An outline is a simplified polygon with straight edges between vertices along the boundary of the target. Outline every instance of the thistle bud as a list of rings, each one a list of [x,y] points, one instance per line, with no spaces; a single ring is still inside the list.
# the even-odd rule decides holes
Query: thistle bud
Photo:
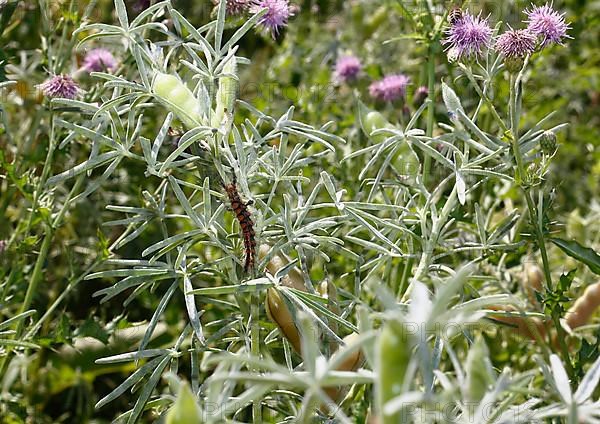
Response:
[[[524,59],[522,57],[516,56],[512,56],[510,57],[505,57],[504,62],[505,69],[510,73],[513,74],[520,72],[520,71],[523,67],[524,63]]]
[[[545,131],[542,135],[540,139],[540,147],[542,151],[546,154],[552,154],[556,151],[557,145],[557,138],[555,134],[551,131]]]

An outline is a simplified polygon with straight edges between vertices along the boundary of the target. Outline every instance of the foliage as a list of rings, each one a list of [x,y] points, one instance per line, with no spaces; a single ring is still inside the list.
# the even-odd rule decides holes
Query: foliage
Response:
[[[600,269],[598,117],[598,6],[592,2],[553,4],[572,24],[566,46],[548,46],[521,60],[516,70],[491,45],[477,58],[453,58],[443,42],[452,13],[445,2],[300,1],[286,9],[291,20],[279,33],[263,26],[270,10],[246,9],[232,17],[229,2],[66,0],[28,4],[11,0],[0,4],[0,167],[1,171],[0,278],[0,414],[5,422],[370,422],[594,422],[600,418],[597,387],[600,380],[597,319],[571,329],[566,318]],[[495,36],[521,24],[522,8],[512,1],[456,5],[489,18]],[[369,95],[369,85],[399,71],[411,79],[405,95],[387,102]],[[77,98],[51,97],[39,85],[53,75],[71,75],[79,86]],[[115,69],[89,73],[82,65],[86,50],[107,47],[119,63]],[[340,81],[334,70],[337,59],[351,53],[361,60],[357,79]],[[540,266],[543,282],[531,288],[522,270],[533,263]]]

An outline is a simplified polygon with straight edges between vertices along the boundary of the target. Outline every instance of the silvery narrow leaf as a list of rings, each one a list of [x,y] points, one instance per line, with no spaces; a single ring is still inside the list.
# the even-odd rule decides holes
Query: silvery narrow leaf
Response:
[[[115,0],[115,11],[116,9],[118,19],[120,24],[123,29],[128,29],[129,25],[129,24],[126,7],[124,2],[122,1],[124,0]]]
[[[200,316],[196,307],[194,295],[189,293],[193,290],[193,287],[191,281],[187,275],[184,275],[183,281],[185,302],[188,313],[189,318],[195,334],[200,342],[204,344],[205,340],[203,333],[202,326],[200,320]]]
[[[570,387],[569,379],[566,372],[564,367],[560,359],[557,355],[553,354],[550,357],[550,363],[553,377],[558,391],[564,402],[568,404],[572,403],[572,393]]]
[[[582,403],[591,397],[600,380],[600,358],[598,358],[587,372],[584,377],[575,394],[574,397],[577,403]]]
[[[452,88],[451,88],[444,82],[442,82],[442,94],[444,102],[449,113],[456,115],[458,111],[464,112],[463,108],[461,104],[460,100]]]
[[[458,198],[462,206],[466,203],[466,184],[461,174],[457,170],[456,175],[456,186]]]

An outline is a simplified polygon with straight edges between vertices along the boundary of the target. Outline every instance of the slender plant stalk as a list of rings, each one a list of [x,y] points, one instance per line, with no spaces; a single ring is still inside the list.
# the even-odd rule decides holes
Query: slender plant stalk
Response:
[[[419,281],[428,271],[432,256],[439,238],[440,233],[446,223],[449,216],[456,204],[457,198],[457,189],[455,185],[444,206],[440,214],[435,221],[429,238],[428,238],[423,252],[413,278],[402,298],[403,302],[407,301],[410,294],[411,294],[414,283],[414,281]]]
[[[259,300],[257,295],[252,294],[251,299],[251,352],[253,357],[260,357],[260,338],[259,315]],[[258,424],[263,422],[262,419],[261,399],[254,399],[252,405],[253,422]],[[254,372],[258,372],[259,370],[254,369]]]
[[[539,217],[542,211],[537,210],[532,198],[530,188],[524,182],[525,172],[522,154],[520,150],[519,139],[519,101],[517,93],[519,80],[514,74],[511,74],[510,81],[510,91],[509,108],[511,124],[510,133],[513,152],[517,166],[516,180],[523,191],[529,212],[531,223],[534,229],[536,239],[541,253],[543,265],[543,270],[546,282],[548,292],[550,293],[553,289],[551,273],[543,231]],[[557,336],[566,368],[570,377],[574,378],[574,370],[572,366],[569,353],[568,348],[565,342],[565,333],[559,321],[559,316],[553,312],[552,317],[557,332]]]
[[[429,54],[427,67],[428,83],[428,92],[431,100],[428,106],[427,114],[426,133],[427,137],[432,137],[435,117],[435,104],[433,100],[435,87],[435,61],[436,57],[432,42],[429,47]],[[425,154],[423,166],[423,183],[426,187],[428,181],[431,167],[431,157]]]

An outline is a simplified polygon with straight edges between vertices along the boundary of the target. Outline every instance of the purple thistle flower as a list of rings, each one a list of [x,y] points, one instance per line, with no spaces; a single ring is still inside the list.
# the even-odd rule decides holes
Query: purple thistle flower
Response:
[[[382,100],[390,102],[394,101],[405,96],[407,87],[410,82],[410,78],[408,76],[401,74],[397,74],[395,75],[389,75],[380,80],[373,83],[369,86],[369,92],[372,97],[378,100]]]
[[[293,16],[296,9],[290,5],[288,0],[255,0],[250,9],[251,13],[257,13],[266,7],[268,10],[264,16],[260,19],[259,23],[269,31],[270,31],[274,39],[278,34],[280,28],[286,26],[290,17]]]
[[[76,82],[68,75],[55,75],[44,82],[44,83],[37,85],[42,91],[44,95],[50,98],[62,98],[73,99],[78,95],[79,88]]]
[[[537,41],[537,37],[526,29],[514,30],[511,29],[498,37],[494,48],[500,53],[507,58],[522,58],[529,54],[534,53]]]
[[[348,81],[356,80],[362,68],[362,65],[360,61],[357,57],[349,55],[350,56],[346,56],[340,57],[337,61],[335,70],[335,74],[338,79],[343,82]]]
[[[452,49],[458,58],[481,54],[483,48],[489,47],[491,40],[492,30],[488,23],[488,18],[483,19],[479,16],[474,16],[467,12],[463,12],[462,16],[455,20],[445,32],[447,36],[442,42],[449,47],[446,49]]]
[[[107,70],[115,70],[117,66],[117,62],[111,52],[106,49],[102,48],[97,48],[89,51],[86,55],[83,62],[83,69],[89,72],[99,72]]]
[[[570,27],[565,21],[564,17],[565,13],[559,13],[553,9],[551,4],[546,3],[544,6],[534,6],[532,3],[532,9],[524,12],[529,18],[524,22],[528,24],[527,29],[534,35],[541,37],[541,46],[544,47],[551,43],[562,44],[562,38],[571,38],[566,34]]]
[[[248,10],[251,5],[251,0],[226,0],[226,9],[227,15],[233,16],[237,16],[241,15]],[[217,7],[221,0],[213,0],[213,2]]]

